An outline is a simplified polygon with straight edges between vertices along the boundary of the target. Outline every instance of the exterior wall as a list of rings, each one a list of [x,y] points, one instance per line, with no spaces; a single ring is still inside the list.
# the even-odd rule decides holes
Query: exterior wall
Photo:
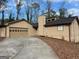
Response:
[[[57,26],[53,27],[55,26],[49,27],[44,27],[45,23],[45,16],[40,16],[38,19],[39,24],[38,31],[38,35],[51,37],[53,38],[64,39],[68,41],[69,41],[69,26],[64,26],[64,30],[63,31],[59,31],[57,28]]]
[[[6,30],[5,28],[1,28],[0,31],[0,37],[5,37],[6,35],[5,29]]]
[[[9,27],[6,27],[6,37],[9,37]]]
[[[70,27],[71,29],[70,28],[71,34],[70,32],[71,37],[71,41],[74,42],[79,42],[79,28],[78,24],[76,20],[74,20],[71,25]]]
[[[29,28],[29,35],[32,36],[36,36],[37,34],[37,30],[35,29],[31,26]]]
[[[11,36],[9,34],[9,28],[12,27],[17,27],[24,28],[28,28],[28,36],[32,36],[36,34],[36,30],[32,27],[33,26],[28,23],[24,21],[20,22],[17,23],[13,24],[12,24],[7,27],[7,37]],[[17,35],[16,33],[15,35]],[[26,34],[26,36],[27,36],[27,35]]]
[[[54,26],[56,27],[46,27],[44,33],[46,34],[44,35],[50,37],[54,38],[63,39],[67,41],[69,41],[69,27],[67,26],[62,26],[65,28],[62,30],[58,30],[58,27],[57,29],[58,26]]]

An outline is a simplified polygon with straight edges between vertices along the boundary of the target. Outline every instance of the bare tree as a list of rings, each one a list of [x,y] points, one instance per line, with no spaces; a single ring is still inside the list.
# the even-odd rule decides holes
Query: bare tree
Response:
[[[67,11],[68,10],[64,7],[67,1],[68,0],[64,0],[64,1],[61,6],[59,10],[60,15],[58,16],[61,18],[66,17],[68,15]]]
[[[52,2],[49,0],[47,0],[47,5],[46,12],[44,12],[44,16],[45,15],[47,19],[54,18],[55,18],[56,14],[56,12],[51,8],[53,7],[51,7],[53,2]]]
[[[47,8],[48,12],[47,15],[48,13],[48,18],[50,18],[51,6],[51,1],[49,0],[47,0]]]
[[[26,1],[26,7],[25,5],[26,11],[27,20],[30,21],[30,10],[29,3],[30,2]]]
[[[9,1],[5,0],[0,0],[0,11],[2,14],[2,20],[1,24],[4,25],[4,12],[6,5],[6,3]]]
[[[16,20],[18,20],[20,11],[21,10],[22,2],[21,0],[15,0],[16,4],[17,14]]]
[[[39,12],[40,6],[38,3],[34,2],[33,4],[32,2],[32,7],[34,14],[33,13],[34,21],[36,24],[38,21]]]
[[[59,9],[60,17],[61,18],[66,17],[67,9],[63,8],[61,8]]]
[[[35,23],[36,21],[36,20],[38,17],[37,11],[39,10],[39,4],[32,0],[31,0],[31,4],[30,5],[28,1],[27,0],[26,12],[27,19],[31,24],[32,22],[32,18]]]

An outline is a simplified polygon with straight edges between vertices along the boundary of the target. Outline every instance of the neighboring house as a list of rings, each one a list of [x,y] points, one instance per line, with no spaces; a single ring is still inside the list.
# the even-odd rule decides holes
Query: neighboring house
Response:
[[[0,37],[24,37],[36,35],[36,28],[30,24],[30,23],[25,20],[17,20],[15,21],[14,21],[6,23],[5,24],[4,26],[0,26]]]
[[[38,30],[38,34],[42,36],[45,36],[55,38],[66,40],[66,41],[79,42],[79,21],[77,17],[73,17],[58,19],[53,20],[51,19],[47,21],[49,22],[46,22],[46,17],[44,16],[40,16],[38,21],[39,23],[38,27],[39,25]]]
[[[22,37],[33,36],[37,36],[35,35],[50,37],[54,38],[61,39],[68,41],[75,42],[79,42],[79,21],[77,17],[71,17],[67,18],[55,19],[57,18],[53,19],[53,18],[46,20],[48,19],[44,16],[39,16],[38,21],[38,23],[36,24],[30,24],[28,21],[24,20],[17,20],[10,22],[5,23],[5,25],[3,26],[0,25],[0,37]]]

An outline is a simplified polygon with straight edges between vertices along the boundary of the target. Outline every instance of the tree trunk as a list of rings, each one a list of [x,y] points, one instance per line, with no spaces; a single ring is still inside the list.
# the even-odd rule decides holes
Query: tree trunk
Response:
[[[1,25],[4,25],[4,9],[2,12],[2,18]]]

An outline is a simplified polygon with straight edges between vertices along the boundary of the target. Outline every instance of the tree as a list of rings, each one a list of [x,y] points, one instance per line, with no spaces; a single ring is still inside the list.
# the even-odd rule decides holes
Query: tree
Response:
[[[6,3],[9,1],[5,0],[1,0],[0,3],[0,11],[2,14],[2,19],[1,24],[4,25],[4,12],[6,5]]]
[[[30,23],[30,6],[27,4],[29,4],[28,0],[25,7],[26,9],[26,13],[27,19]]]
[[[59,10],[60,16],[58,17],[62,18],[66,17],[67,11],[68,10],[64,8],[60,8]]]
[[[32,2],[32,7],[34,14],[33,13],[34,23],[35,23],[39,22],[38,21],[39,12],[40,6],[38,3],[34,2],[33,4]]]
[[[9,18],[9,22],[14,21],[14,17],[12,17],[12,13],[10,13]]]
[[[24,7],[26,7],[26,13],[27,19],[31,24],[33,19],[34,22],[38,22],[36,21],[38,17],[39,4],[32,0],[31,1],[31,2],[30,6],[28,0],[26,4],[28,4]]]
[[[68,0],[64,0],[64,1],[61,5],[60,9],[59,10],[60,15],[59,16],[60,18],[64,18],[64,17],[68,16],[67,9],[64,7],[67,1]]]
[[[48,18],[52,17],[51,16],[50,13],[51,15],[51,1],[49,0],[47,0],[47,11],[48,9],[47,15],[48,13]]]
[[[16,3],[17,15],[16,20],[18,20],[21,7],[22,3],[21,5],[21,1],[18,1],[17,5]]]
[[[46,18],[50,19],[48,18],[54,18],[56,16],[56,12],[52,10],[50,10],[50,13],[49,15],[51,16],[48,16],[48,14],[49,12],[47,11],[44,13],[43,13],[46,17]]]

